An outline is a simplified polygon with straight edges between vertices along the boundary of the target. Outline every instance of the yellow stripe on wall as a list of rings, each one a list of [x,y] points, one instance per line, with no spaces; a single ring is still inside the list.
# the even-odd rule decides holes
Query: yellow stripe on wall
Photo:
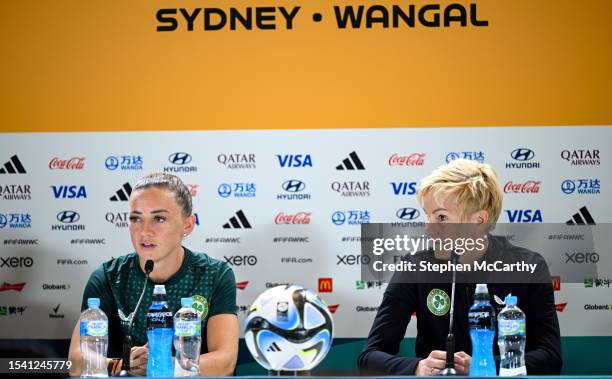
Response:
[[[2,85],[0,132],[249,129],[433,127],[456,126],[553,125],[612,125],[612,82],[612,0],[516,0],[512,1],[490,0],[454,1],[468,8],[476,3],[479,18],[489,20],[489,27],[466,26],[381,28],[338,29],[332,6],[384,5],[406,7],[434,3],[446,7],[451,1],[351,1],[135,0],[64,0],[60,1],[16,0],[2,2],[3,21],[0,25],[2,45],[1,75]],[[156,12],[161,8],[215,7],[226,10],[266,6],[301,7],[289,31],[276,11],[276,30],[203,30],[202,18],[196,19],[194,32],[186,31],[184,21],[175,32],[157,32]],[[314,23],[313,13],[320,12],[324,20]]]

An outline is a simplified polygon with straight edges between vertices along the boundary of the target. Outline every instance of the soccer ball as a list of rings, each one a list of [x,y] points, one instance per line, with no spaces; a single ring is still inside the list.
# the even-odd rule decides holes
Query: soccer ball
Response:
[[[320,298],[305,288],[294,285],[283,285],[266,290],[254,302],[250,308],[244,322],[244,335],[247,347],[257,362],[268,370],[283,371],[299,371],[310,370],[318,365],[324,358],[329,351],[333,337],[333,321],[327,306]]]

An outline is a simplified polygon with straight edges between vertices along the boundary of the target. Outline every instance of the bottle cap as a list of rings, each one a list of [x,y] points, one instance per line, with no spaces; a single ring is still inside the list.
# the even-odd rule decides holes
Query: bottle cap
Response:
[[[87,300],[87,304],[89,308],[94,309],[98,309],[100,305],[100,299],[98,298],[88,298]]]
[[[186,298],[181,298],[181,306],[184,307],[192,307],[193,305],[193,299],[190,297],[184,297]]]
[[[504,302],[506,306],[510,305],[515,306],[517,303],[517,297],[515,296],[509,295],[505,297]]]
[[[154,288],[153,295],[164,295],[166,294],[165,285],[155,285]]]
[[[477,284],[475,292],[476,294],[480,294],[484,293],[488,294],[488,289],[487,284]]]

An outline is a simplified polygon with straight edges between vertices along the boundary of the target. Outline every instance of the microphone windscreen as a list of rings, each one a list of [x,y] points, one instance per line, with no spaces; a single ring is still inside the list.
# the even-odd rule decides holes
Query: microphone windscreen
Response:
[[[152,272],[154,267],[154,263],[152,259],[151,261],[150,259],[145,262],[145,272],[147,275],[151,273]]]

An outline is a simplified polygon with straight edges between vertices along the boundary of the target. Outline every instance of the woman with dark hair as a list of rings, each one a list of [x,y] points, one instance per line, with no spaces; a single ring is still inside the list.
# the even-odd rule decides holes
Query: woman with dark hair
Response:
[[[146,327],[146,315],[148,306],[152,301],[154,284],[165,284],[169,308],[174,312],[179,309],[181,297],[191,297],[201,320],[202,341],[199,365],[201,374],[218,376],[232,374],[236,363],[238,347],[238,324],[236,314],[236,287],[234,274],[227,263],[214,259],[203,253],[193,252],[182,245],[182,240],[193,231],[195,223],[189,191],[179,178],[171,174],[155,173],[143,178],[136,184],[130,197],[129,231],[135,252],[105,262],[93,272],[84,290],[82,306],[83,310],[87,308],[87,298],[100,298],[100,307],[109,318],[109,340],[108,357],[120,357],[122,353],[122,343],[128,328],[127,316],[135,309],[146,278],[144,269],[146,260],[154,260],[154,266],[140,307],[134,315],[131,334],[133,346],[130,358],[131,374],[142,375],[146,373],[148,354]],[[68,358],[73,362],[70,375],[81,375],[80,331],[78,323],[73,330]],[[108,358],[109,375],[116,373],[122,365],[118,358]]]

